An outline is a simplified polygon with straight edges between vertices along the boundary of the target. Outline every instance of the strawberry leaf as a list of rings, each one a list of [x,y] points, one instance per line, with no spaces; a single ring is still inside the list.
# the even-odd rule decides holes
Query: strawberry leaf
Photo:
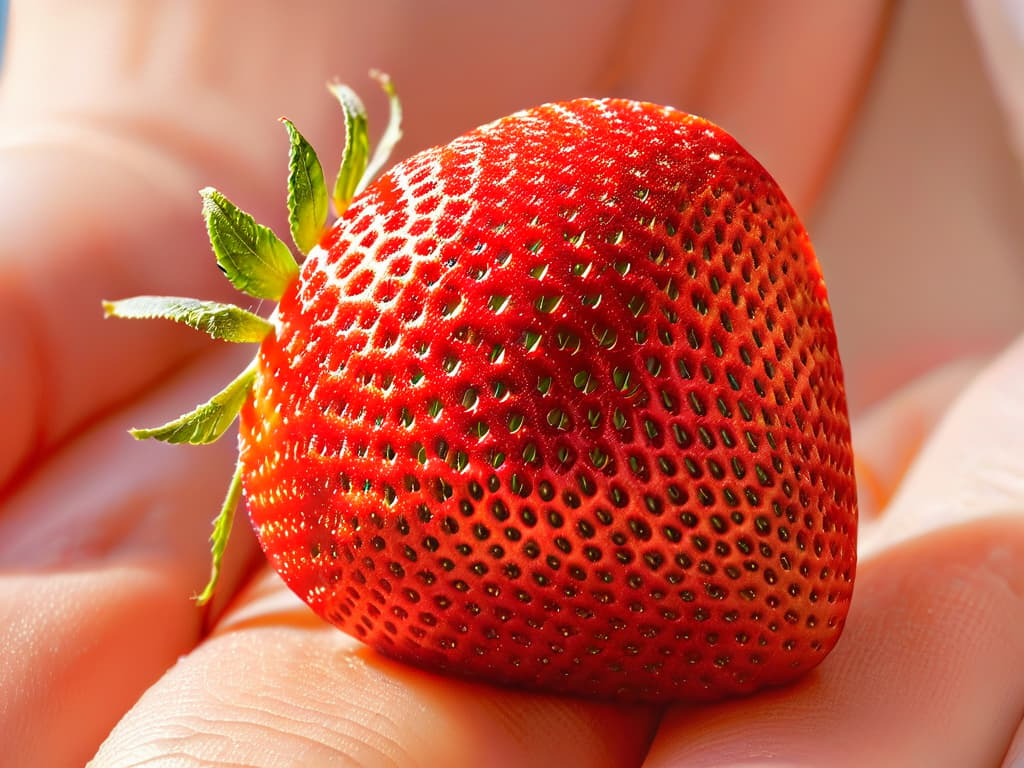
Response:
[[[327,219],[328,209],[328,197],[323,169],[313,148],[289,120],[282,118],[290,139],[288,190],[287,204],[291,234],[296,245],[303,254],[307,254],[320,239]]]
[[[217,190],[208,187],[200,191],[203,202],[203,211],[211,243],[219,265],[233,285],[239,290],[253,297],[278,300],[298,273],[298,266],[288,247],[268,228],[257,224],[252,216],[240,210]]]
[[[209,334],[214,339],[236,342],[260,342],[273,330],[273,326],[265,319],[239,307],[229,304],[178,297],[148,296],[139,296],[118,301],[102,303],[107,317],[144,319],[157,318],[173,320]]]
[[[347,209],[366,170],[369,152],[369,142],[365,107],[354,91],[342,84],[332,83],[328,87],[342,106],[345,126],[345,145],[341,163],[335,183],[332,197],[336,214],[340,215]]]
[[[210,537],[211,545],[211,574],[208,582],[201,593],[194,598],[197,605],[202,606],[208,603],[212,597],[219,579],[223,556],[230,534],[233,525],[234,515],[242,493],[242,478],[241,464],[237,463],[236,467],[220,512],[214,522],[214,528]]]
[[[356,189],[356,194],[361,193],[385,167],[395,147],[401,138],[402,107],[395,88],[388,75],[375,71],[371,74],[378,81],[388,98],[389,104],[389,120],[364,173]]]
[[[255,375],[255,365],[250,365],[247,369],[220,392],[215,395],[207,402],[166,424],[153,428],[131,429],[130,433],[137,439],[154,439],[169,443],[207,444],[216,441],[232,424],[249,395]]]

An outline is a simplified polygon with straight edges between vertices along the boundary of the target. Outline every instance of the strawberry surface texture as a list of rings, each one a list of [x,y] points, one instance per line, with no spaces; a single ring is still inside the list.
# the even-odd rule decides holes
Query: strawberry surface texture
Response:
[[[245,502],[265,554],[286,583],[324,619],[389,656],[430,669],[533,689],[636,700],[713,700],[791,681],[819,663],[838,641],[850,602],[855,570],[856,498],[842,371],[825,286],[808,235],[774,180],[731,136],[708,122],[667,108],[633,101],[583,99],[525,110],[408,159],[368,185],[325,233],[284,292],[259,351],[251,393],[241,408],[240,463]]]

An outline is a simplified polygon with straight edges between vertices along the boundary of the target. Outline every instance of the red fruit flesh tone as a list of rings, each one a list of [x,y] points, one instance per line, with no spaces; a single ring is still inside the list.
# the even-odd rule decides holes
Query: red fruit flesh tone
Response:
[[[758,163],[719,127],[669,109],[626,101],[578,100],[516,114],[403,162],[366,189],[314,250],[271,318],[277,330],[262,342],[253,394],[242,410],[240,445],[245,496],[253,524],[275,570],[319,615],[383,653],[421,666],[528,688],[631,699],[716,699],[790,681],[820,662],[840,636],[850,600],[855,568],[856,499],[842,375],[825,287],[808,236],[778,186]]]

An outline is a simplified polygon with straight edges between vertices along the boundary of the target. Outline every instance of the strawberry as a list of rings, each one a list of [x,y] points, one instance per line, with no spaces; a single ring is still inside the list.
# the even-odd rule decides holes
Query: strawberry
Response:
[[[842,633],[855,575],[856,499],[842,374],[825,286],[808,236],[776,182],[731,136],[705,120],[644,102],[583,99],[525,110],[418,154],[371,182],[397,135],[398,101],[386,80],[394,112],[378,153],[368,162],[365,114],[351,90],[335,86],[346,116],[346,154],[333,193],[338,222],[326,229],[327,192],[318,160],[293,125],[289,204],[294,240],[308,256],[300,270],[284,244],[213,190],[203,190],[204,210],[217,259],[237,288],[280,302],[268,321],[234,306],[146,296],[108,305],[111,315],[168,317],[235,341],[261,340],[257,359],[226,389],[191,414],[137,436],[198,443],[217,438],[240,412],[240,463],[214,534],[214,576],[241,489],[262,548],[282,579],[320,616],[383,653],[422,667],[533,689],[636,700],[711,700],[788,682],[820,663]]]

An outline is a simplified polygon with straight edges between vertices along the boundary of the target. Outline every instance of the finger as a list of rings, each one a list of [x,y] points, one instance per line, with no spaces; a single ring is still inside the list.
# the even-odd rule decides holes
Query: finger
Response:
[[[0,417],[5,423],[5,439],[0,442],[0,493],[10,492],[15,476],[26,477],[32,461],[115,406],[137,396],[200,349],[209,349],[209,340],[163,324],[103,322],[101,300],[139,293],[227,295],[207,245],[199,212],[198,175],[178,158],[127,137],[114,141],[89,130],[68,128],[46,138],[36,138],[0,149],[0,197],[12,202],[0,209],[0,231],[5,232],[0,251],[0,324],[6,329],[0,338],[0,358],[5,361],[4,377],[0,377]]]
[[[785,765],[789,768],[884,766],[927,766],[934,768],[998,765],[1024,710],[1024,686],[1015,671],[1024,652],[1024,578],[1019,564],[1024,561],[1024,524],[1018,519],[985,521],[941,531],[898,545],[866,563],[860,574],[845,632],[834,652],[811,675],[792,687],[702,711],[675,710],[665,717],[645,768],[675,768]]]
[[[861,542],[861,552],[867,556],[893,544],[935,529],[1001,514],[1020,515],[1024,510],[1024,467],[1021,462],[1024,451],[1024,389],[1020,385],[1024,372],[1024,337],[1021,337],[990,365],[985,367],[953,403],[915,459],[877,526],[868,529]]]
[[[200,764],[219,762],[251,766],[305,765],[414,766],[502,766],[555,765],[620,767],[640,764],[657,716],[653,709],[537,695],[440,677],[388,660],[321,621],[286,590],[276,576],[268,574],[241,598],[217,634],[174,667],[119,724],[95,757],[94,768],[191,761]]]
[[[199,372],[145,407],[100,425],[68,446],[6,502],[0,522],[0,726],[4,748],[0,763],[15,765],[82,765],[137,697],[203,635],[205,615],[189,598],[200,590],[209,573],[209,525],[223,498],[234,458],[230,444],[193,449],[133,441],[125,431],[128,424],[158,423],[209,391],[228,374],[221,365]],[[249,569],[256,545],[243,524],[228,550],[217,611]]]
[[[0,230],[5,234],[0,247],[0,357],[6,367],[0,381],[0,419],[5,425],[5,439],[0,444],[0,498],[9,493],[52,449],[119,405],[133,400],[205,346],[203,338],[167,326],[103,322],[100,301],[146,292],[238,301],[218,272],[205,238],[196,190],[208,184],[222,185],[246,209],[277,229],[284,221],[282,167],[265,160],[287,145],[275,119],[288,104],[322,103],[319,113],[331,115],[329,102],[296,82],[320,83],[327,78],[317,57],[286,57],[288,66],[255,54],[243,66],[238,52],[266,50],[282,23],[265,23],[273,16],[328,38],[337,25],[311,24],[315,9],[305,18],[280,11],[195,7],[174,3],[103,3],[87,8],[58,0],[20,4],[12,11],[0,106]]]
[[[614,37],[616,46],[632,49],[610,55],[632,67],[621,75],[629,85],[642,84],[645,98],[656,100],[661,93],[666,101],[716,121],[741,140],[779,182],[801,216],[810,216],[829,175],[875,65],[879,43],[885,35],[888,10],[886,2],[808,4],[796,1],[760,5],[741,2],[632,4],[633,12],[626,34]],[[687,56],[679,57],[673,30],[681,28],[702,29],[702,33],[687,42]],[[734,82],[743,92],[717,86]]]
[[[852,427],[861,532],[865,531],[884,511],[918,453],[955,398],[960,394],[983,366],[982,358],[966,358],[946,364],[912,381],[853,421]]]

